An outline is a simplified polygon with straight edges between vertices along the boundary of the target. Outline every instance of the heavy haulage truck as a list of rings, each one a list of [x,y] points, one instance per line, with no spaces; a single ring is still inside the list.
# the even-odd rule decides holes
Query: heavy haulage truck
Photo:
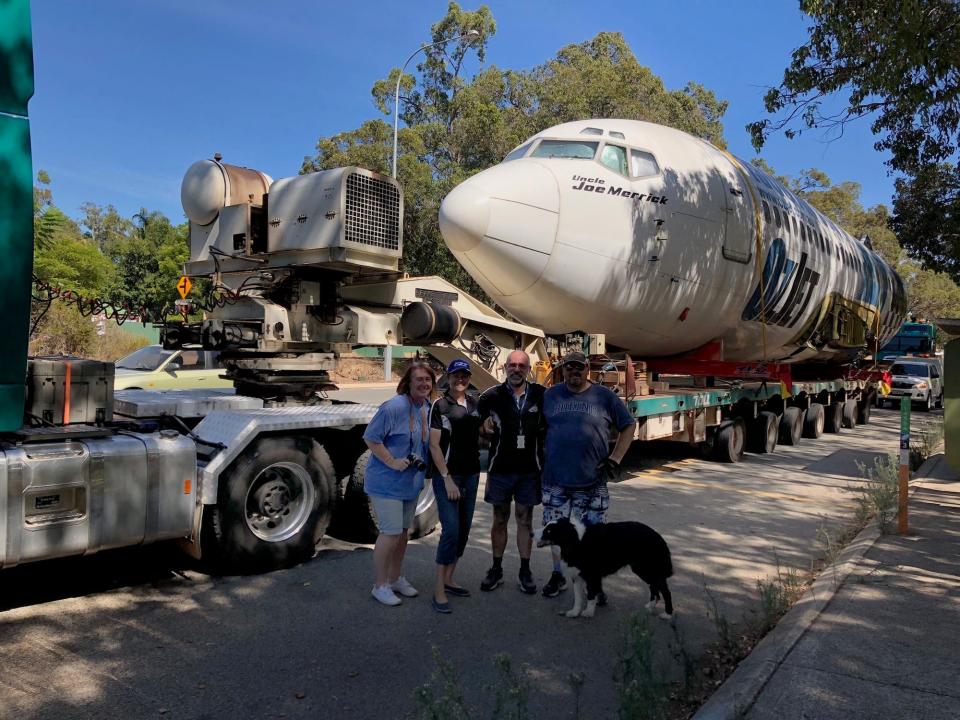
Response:
[[[551,360],[572,347],[590,350],[593,378],[618,390],[638,420],[637,439],[673,439],[699,445],[721,460],[736,462],[745,449],[769,453],[779,441],[789,444],[868,419],[872,381],[847,375],[830,380],[782,382],[776,364],[744,363],[739,373],[725,364],[712,375],[677,376],[679,365],[656,359],[635,362],[627,353],[606,352],[604,335],[568,334],[558,340],[546,338],[540,329],[513,322],[438,277],[407,278],[397,271],[402,251],[402,191],[394,180],[360,168],[343,168],[274,181],[264,174],[214,159],[194,163],[183,178],[182,201],[190,223],[190,255],[186,276],[211,279],[210,290],[194,304],[206,309],[203,321],[168,323],[162,330],[167,347],[195,345],[218,351],[238,391],[112,391],[112,365],[75,359],[35,358],[28,363],[24,426],[4,429],[0,452],[0,566],[176,538],[196,557],[213,557],[233,569],[247,571],[284,566],[310,557],[324,532],[359,541],[372,541],[376,530],[363,485],[363,470],[368,458],[361,434],[377,407],[336,401],[329,374],[343,353],[359,345],[419,344],[441,363],[463,356],[475,367],[474,382],[480,390],[500,380],[506,353],[518,347],[529,352],[542,377],[550,376]],[[428,485],[418,504],[414,535],[426,534],[436,525],[436,508]]]

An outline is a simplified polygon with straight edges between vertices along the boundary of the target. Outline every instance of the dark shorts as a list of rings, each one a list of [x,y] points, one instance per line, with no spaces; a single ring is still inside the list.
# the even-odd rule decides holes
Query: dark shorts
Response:
[[[609,495],[606,483],[600,482],[593,486],[585,488],[567,488],[559,486],[544,486],[542,491],[543,511],[543,521],[544,525],[557,519],[575,517],[585,525],[600,524],[604,522],[606,512],[609,506]]]
[[[515,474],[499,473],[489,473],[487,478],[484,498],[485,502],[495,505],[509,504],[512,500],[521,505],[532,506],[540,504],[540,477],[538,473],[519,473]]]

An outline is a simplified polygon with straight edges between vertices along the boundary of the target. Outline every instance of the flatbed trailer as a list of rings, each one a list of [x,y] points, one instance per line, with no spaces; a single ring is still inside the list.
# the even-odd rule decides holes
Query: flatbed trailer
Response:
[[[630,412],[637,420],[635,439],[642,441],[657,440],[677,441],[699,446],[709,455],[725,462],[737,462],[745,452],[772,453],[777,444],[797,445],[803,437],[816,438],[824,432],[835,432],[869,422],[874,395],[880,391],[878,383],[870,377],[851,377],[838,379],[784,383],[777,381],[745,381],[738,379],[709,378],[709,382],[721,386],[705,387],[708,378],[661,375],[658,383],[668,385],[648,395],[623,398]]]

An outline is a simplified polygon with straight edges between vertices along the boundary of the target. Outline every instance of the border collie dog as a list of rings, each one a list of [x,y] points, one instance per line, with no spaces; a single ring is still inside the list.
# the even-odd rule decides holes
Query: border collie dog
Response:
[[[633,572],[650,586],[650,600],[645,607],[654,612],[658,600],[663,597],[665,610],[659,617],[669,619],[673,612],[672,597],[666,581],[673,573],[671,555],[665,540],[654,530],[641,522],[619,522],[586,526],[576,519],[561,518],[547,524],[535,534],[538,547],[554,545],[559,547],[563,561],[580,573],[573,577],[574,606],[564,614],[568,617],[593,617],[597,603],[597,597],[602,588],[602,579],[629,565]]]

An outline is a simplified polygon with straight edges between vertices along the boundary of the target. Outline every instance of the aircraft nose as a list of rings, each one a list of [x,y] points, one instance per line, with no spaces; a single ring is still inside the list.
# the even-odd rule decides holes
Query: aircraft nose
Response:
[[[474,176],[455,188],[442,202],[439,215],[440,229],[446,243],[456,257],[489,293],[505,297],[521,292],[538,280],[545,268],[553,249],[556,236],[559,206],[559,192],[556,179],[547,167],[532,159],[521,159],[497,165]]]
[[[476,247],[486,234],[490,216],[489,197],[485,192],[477,192],[469,186],[469,180],[456,188],[443,199],[439,215],[440,229],[446,243],[452,251],[466,252]]]

